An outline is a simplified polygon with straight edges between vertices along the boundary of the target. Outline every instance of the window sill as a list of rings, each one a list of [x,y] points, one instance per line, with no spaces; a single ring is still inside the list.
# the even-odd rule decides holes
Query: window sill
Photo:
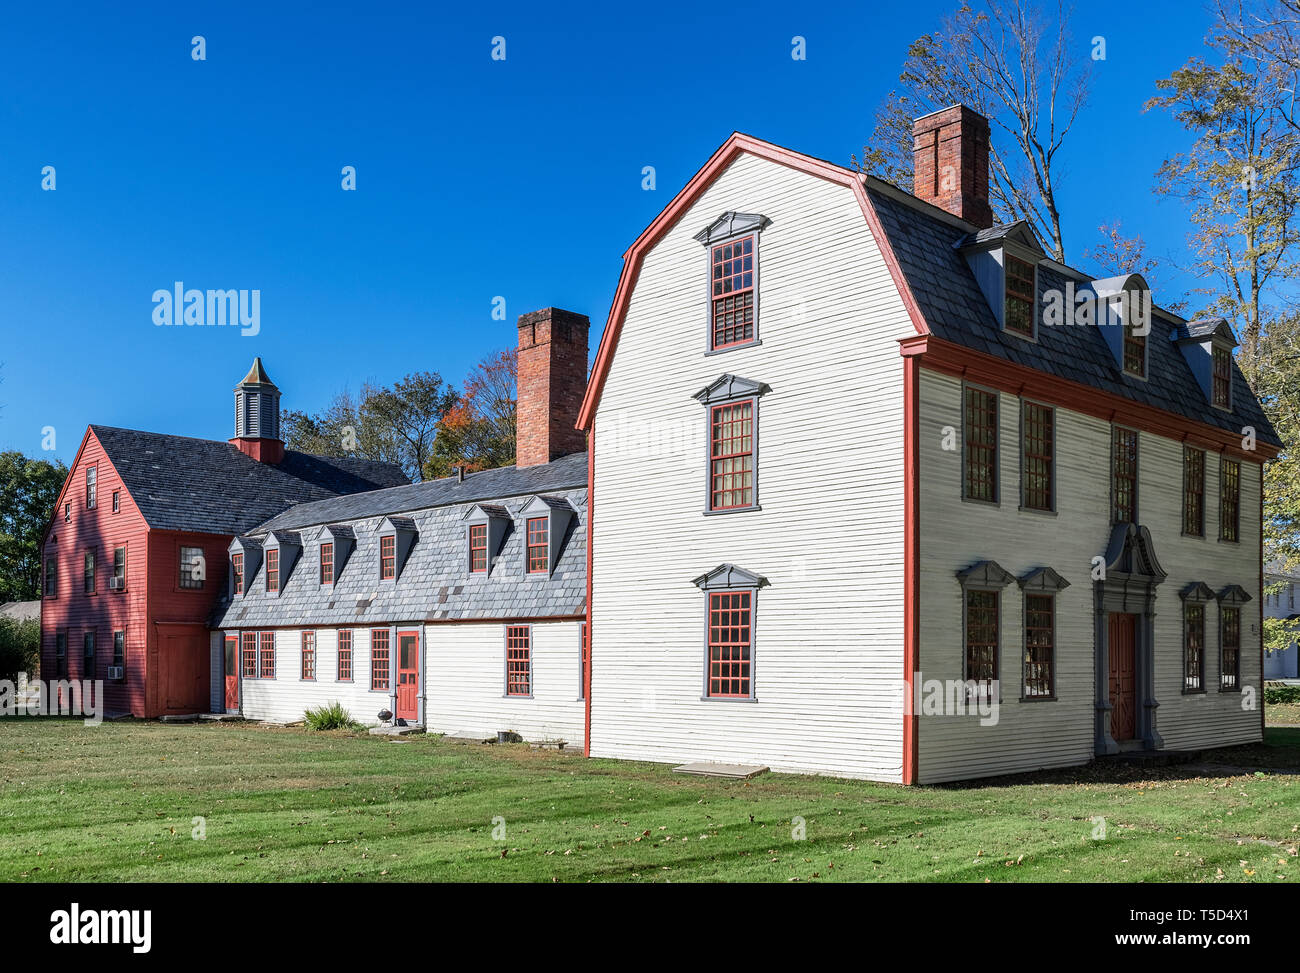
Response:
[[[1205,540],[1206,537],[1203,531],[1200,533],[1189,533],[1185,531],[1180,532],[1180,536],[1185,538]]]
[[[1022,703],[1047,702],[1053,702],[1058,701],[1057,695],[1041,695],[1039,696],[1022,696],[1017,699]]]
[[[1041,515],[1054,517],[1059,515],[1055,509],[1049,509],[1029,507],[1021,504],[1017,509],[1021,512]]]
[[[719,509],[707,509],[702,512],[704,516],[719,516],[763,510],[761,506],[756,504],[751,506]]]
[[[713,696],[705,694],[700,697],[701,701],[716,703],[754,703],[759,702],[755,696],[742,697],[736,696]]]
[[[1180,695],[1187,696],[1207,696],[1207,691],[1203,688],[1201,689],[1183,689]]]
[[[1001,328],[1001,333],[1026,341],[1037,344],[1038,342],[1036,330],[1031,334],[1025,334],[1014,329],[1006,327]]]
[[[995,508],[1002,506],[999,500],[987,500],[968,497],[963,495],[960,499],[962,503],[966,503]]]
[[[533,694],[511,694],[507,693],[503,694],[502,698],[507,699],[532,699],[534,698]]]
[[[705,356],[709,357],[743,349],[761,346],[762,342],[759,338],[755,340],[741,344],[728,345],[720,348],[711,348],[705,352]]]

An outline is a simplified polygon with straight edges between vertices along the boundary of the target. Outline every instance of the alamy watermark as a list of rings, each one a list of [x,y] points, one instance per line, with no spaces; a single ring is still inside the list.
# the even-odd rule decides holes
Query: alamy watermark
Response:
[[[0,717],[27,716],[81,716],[86,726],[97,726],[103,722],[103,680],[53,680],[49,681],[39,680],[18,684],[11,680],[0,680]]]
[[[172,290],[158,289],[151,294],[154,305],[152,320],[156,326],[238,326],[242,336],[256,336],[260,331],[260,289],[209,289],[205,291],[193,288],[187,289],[182,281],[175,281]]]

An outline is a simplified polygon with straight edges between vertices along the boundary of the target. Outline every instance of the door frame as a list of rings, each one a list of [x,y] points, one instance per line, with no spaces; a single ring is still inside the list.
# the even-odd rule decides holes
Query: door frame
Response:
[[[240,632],[223,631],[221,659],[222,665],[222,707],[221,712],[228,715],[238,715],[242,713],[242,638]],[[226,691],[227,681],[233,676],[235,683],[237,706],[232,714],[228,702]],[[234,659],[234,672],[227,671],[226,666],[227,659],[226,646],[232,640],[235,644]]]
[[[1133,656],[1130,677],[1133,713],[1133,733],[1123,740],[1115,739],[1118,745],[1137,738],[1137,705],[1138,701],[1137,684],[1137,630],[1140,623],[1140,617],[1132,613],[1110,612],[1107,617],[1108,644],[1107,648],[1108,660],[1108,700],[1112,703],[1110,729],[1114,739],[1115,700],[1112,694],[1115,688],[1113,679],[1115,658],[1114,646],[1109,644],[1109,635],[1113,634],[1112,629],[1116,620],[1121,619],[1132,619]]]
[[[391,708],[394,721],[398,718],[398,677],[400,670],[400,639],[405,635],[414,635],[416,640],[417,663],[416,668],[416,716],[412,725],[425,726],[425,659],[423,626],[419,625],[404,627],[394,626],[391,642],[390,664]]]

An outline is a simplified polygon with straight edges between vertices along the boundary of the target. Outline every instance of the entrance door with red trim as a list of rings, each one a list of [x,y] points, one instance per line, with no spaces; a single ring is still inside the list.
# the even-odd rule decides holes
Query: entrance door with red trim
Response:
[[[1118,742],[1130,740],[1136,736],[1136,700],[1135,677],[1136,637],[1136,616],[1132,614],[1116,614],[1109,616],[1108,660],[1109,664],[1109,691],[1111,706],[1111,737]]]
[[[418,720],[419,639],[418,632],[414,631],[398,632],[398,655],[396,717],[410,721]]]
[[[226,712],[237,712],[239,708],[239,681],[240,675],[239,666],[240,658],[238,637],[227,635],[224,641],[224,704]]]

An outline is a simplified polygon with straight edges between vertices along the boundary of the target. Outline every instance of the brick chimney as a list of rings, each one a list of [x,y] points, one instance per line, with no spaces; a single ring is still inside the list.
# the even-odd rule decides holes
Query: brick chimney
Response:
[[[546,308],[522,315],[519,320],[516,466],[521,467],[541,465],[565,455],[586,450],[585,434],[575,426],[586,387],[589,321],[588,316],[556,308]]]
[[[982,229],[992,226],[993,218],[989,200],[989,122],[985,117],[962,105],[955,105],[914,120],[914,195],[943,209]]]

